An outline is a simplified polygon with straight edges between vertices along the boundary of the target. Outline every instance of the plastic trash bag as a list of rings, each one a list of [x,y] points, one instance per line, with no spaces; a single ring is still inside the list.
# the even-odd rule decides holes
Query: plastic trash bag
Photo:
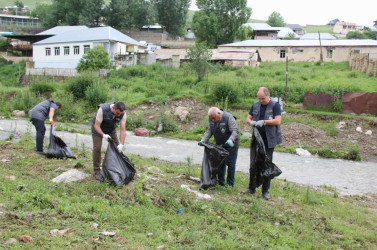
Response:
[[[217,184],[217,175],[224,162],[226,158],[229,154],[229,152],[221,146],[216,145],[209,143],[205,143],[199,142],[199,145],[205,147],[202,164],[200,183],[200,189],[206,189]]]
[[[134,164],[130,160],[123,152],[119,152],[113,140],[110,139],[108,142],[108,146],[106,152],[105,157],[102,164],[102,176],[105,178],[101,181],[107,180],[109,184],[118,185],[125,185],[129,183],[133,179],[136,172]]]
[[[254,159],[255,175],[256,179],[254,183],[256,183],[256,187],[260,186],[264,181],[264,179],[272,179],[277,176],[279,176],[282,172],[267,156],[266,154],[265,147],[263,140],[258,130],[259,129],[254,129],[252,142],[251,143],[251,150],[254,150]]]
[[[54,133],[56,132],[51,124],[49,143],[48,150],[46,154],[47,158],[71,158],[76,159],[76,158],[73,154],[70,149],[64,141]]]

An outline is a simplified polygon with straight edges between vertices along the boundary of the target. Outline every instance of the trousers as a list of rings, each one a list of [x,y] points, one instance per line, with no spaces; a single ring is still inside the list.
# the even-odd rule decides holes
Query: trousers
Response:
[[[100,168],[101,164],[101,155],[102,143],[103,137],[97,134],[92,133],[93,148],[92,153],[93,165],[93,169],[95,174],[101,172]],[[115,133],[111,135],[110,136],[117,146],[118,144],[119,146],[119,141],[116,133]]]
[[[235,178],[235,170],[238,153],[238,147],[231,150],[230,153],[225,160],[224,164],[223,165],[220,169],[218,175],[218,181],[220,185],[225,185],[225,175],[227,171],[227,184],[231,186],[235,185],[234,184]]]
[[[43,143],[46,130],[46,128],[43,120],[32,118],[31,121],[34,126],[35,126],[36,132],[36,151],[43,152]]]

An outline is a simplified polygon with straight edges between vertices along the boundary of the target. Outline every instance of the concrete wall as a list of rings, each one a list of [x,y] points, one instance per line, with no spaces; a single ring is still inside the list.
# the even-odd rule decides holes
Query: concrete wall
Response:
[[[150,65],[156,63],[156,54],[154,53],[141,53],[139,54],[138,55],[138,64]]]
[[[287,58],[280,58],[280,51],[285,49],[286,55],[290,61],[304,62],[307,61],[315,62],[313,61],[319,61],[320,59],[321,50],[319,46],[317,47],[233,47],[238,49],[254,49],[258,50],[260,57],[262,62],[284,62]],[[349,61],[350,57],[351,51],[356,50],[360,50],[360,53],[377,53],[377,47],[326,47],[322,46],[323,61],[332,61],[336,62]],[[333,52],[332,58],[328,58],[328,50],[332,50]],[[222,49],[231,49],[232,47],[222,47]]]

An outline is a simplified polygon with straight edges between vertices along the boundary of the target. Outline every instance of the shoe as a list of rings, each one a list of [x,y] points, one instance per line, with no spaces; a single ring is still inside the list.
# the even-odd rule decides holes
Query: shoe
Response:
[[[101,181],[102,179],[103,178],[101,173],[95,173],[94,177],[95,177],[96,180]]]
[[[46,155],[46,152],[42,151],[36,151],[37,154],[42,155]]]
[[[263,192],[262,194],[264,199],[269,200],[270,198],[270,196],[268,192]]]
[[[251,190],[252,189],[248,189],[242,192],[244,194],[255,194],[255,191]]]

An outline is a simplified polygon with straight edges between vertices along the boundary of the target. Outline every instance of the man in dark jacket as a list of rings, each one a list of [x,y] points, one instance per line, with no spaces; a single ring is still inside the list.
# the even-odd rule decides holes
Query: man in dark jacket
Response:
[[[262,87],[258,89],[257,96],[259,101],[255,102],[251,107],[248,115],[245,121],[252,127],[256,127],[258,130],[263,140],[265,147],[266,152],[266,156],[272,161],[274,149],[276,145],[282,143],[280,124],[281,122],[281,107],[279,103],[272,100],[271,101],[269,89],[266,87]],[[253,164],[255,156],[255,150],[250,149],[250,175],[249,188],[242,193],[254,194],[255,192],[256,186],[255,182],[256,168]],[[271,179],[265,179],[262,185],[262,194],[265,199],[270,199],[270,195],[268,191],[270,187]]]
[[[228,166],[227,177],[227,185],[233,186],[235,177],[235,168],[237,159],[239,143],[238,132],[238,127],[234,117],[229,113],[221,110],[216,107],[211,107],[208,112],[209,120],[209,126],[205,133],[205,134],[201,141],[206,144],[213,134],[217,145],[224,145],[228,152],[230,153],[225,160],[224,165],[220,168],[218,176],[218,181],[220,185],[225,186],[225,180],[226,166]]]
[[[101,180],[102,176],[100,168],[101,162],[101,158],[102,138],[107,139],[111,138],[115,143],[119,151],[123,149],[126,136],[126,121],[125,104],[122,102],[118,102],[114,103],[107,103],[98,105],[98,110],[96,114],[93,118],[91,127],[93,144],[93,149],[92,153],[93,161],[94,176],[96,180]],[[120,125],[120,145],[117,135],[116,128],[119,123]]]
[[[46,100],[38,104],[31,109],[31,121],[35,127],[36,129],[36,150],[38,154],[45,154],[44,150],[43,149],[43,143],[46,129],[45,125],[45,121],[48,117],[49,119],[50,126],[54,124],[53,118],[54,114],[55,111],[60,110],[62,106],[60,102],[58,102],[54,103],[54,102],[50,100]]]

